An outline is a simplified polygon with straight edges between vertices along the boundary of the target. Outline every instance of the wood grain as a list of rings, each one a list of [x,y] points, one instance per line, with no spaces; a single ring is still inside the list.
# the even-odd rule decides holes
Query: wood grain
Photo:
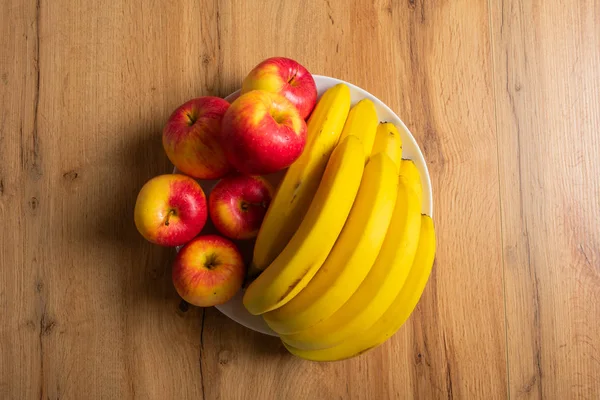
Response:
[[[599,124],[600,6],[597,1],[450,0],[265,1],[84,1],[4,0],[0,5],[0,221],[0,399],[157,398],[233,399],[540,398],[599,398],[600,284],[600,143],[596,131]],[[428,161],[433,185],[438,252],[432,277],[413,316],[388,343],[355,359],[336,363],[309,363],[290,356],[276,339],[247,330],[211,308],[182,310],[169,276],[173,251],[149,245],[135,230],[132,213],[137,192],[146,179],[171,170],[161,145],[160,132],[172,109],[197,95],[226,95],[238,88],[245,74],[259,61],[274,54],[296,58],[316,73],[345,79],[370,91],[393,108],[412,130]]]
[[[0,391],[14,398],[18,396],[25,398],[37,397],[45,379],[43,368],[46,333],[51,324],[46,315],[46,300],[40,295],[44,289],[40,277],[43,272],[40,263],[42,255],[40,250],[46,235],[37,222],[38,216],[44,207],[40,200],[46,192],[41,181],[42,167],[38,113],[39,103],[39,49],[37,16],[38,11],[34,2],[21,5],[16,2],[2,3],[3,22],[0,26],[0,46],[2,50],[0,58],[0,192],[0,216],[4,229],[0,229],[0,241],[2,248],[0,255]]]
[[[492,35],[493,39],[501,198],[509,370],[509,392],[512,398],[598,398],[600,394],[600,229],[600,185],[600,140],[596,132],[600,119],[600,100],[597,83],[600,76],[600,5],[595,1],[558,2],[500,0],[492,2]]]

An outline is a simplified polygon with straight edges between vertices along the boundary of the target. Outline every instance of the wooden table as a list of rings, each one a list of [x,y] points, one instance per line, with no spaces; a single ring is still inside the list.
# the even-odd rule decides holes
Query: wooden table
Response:
[[[596,399],[600,398],[600,2],[592,0],[446,0],[354,1],[347,5],[332,1],[86,1],[4,0],[0,2],[0,300],[0,399],[271,399],[500,398]],[[161,130],[172,109],[196,95],[226,95],[239,87],[244,75],[259,61],[271,55],[285,55],[303,62],[312,72],[341,78],[367,89],[391,106],[406,122],[425,153],[433,182],[439,248],[434,272],[416,312],[392,340],[372,352],[345,362],[322,364],[306,362],[288,355],[278,340],[249,331],[210,308],[182,312],[169,275],[174,252],[150,245],[135,230],[132,213],[137,191],[148,178],[171,170],[161,145]]]

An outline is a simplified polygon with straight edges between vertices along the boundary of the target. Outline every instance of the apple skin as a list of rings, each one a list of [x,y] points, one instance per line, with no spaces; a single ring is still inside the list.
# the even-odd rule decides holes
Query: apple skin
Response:
[[[261,90],[255,90],[242,95],[233,102],[223,117],[221,137],[223,150],[229,163],[240,172],[247,175],[263,175],[275,172],[288,167],[302,154],[306,141],[307,129],[305,121],[301,118],[295,106],[281,95]]]
[[[143,237],[153,243],[164,246],[177,246],[185,244],[199,234],[205,225],[207,218],[207,204],[204,192],[197,181],[187,176],[178,174],[165,174],[150,179],[141,189],[137,198],[134,211],[134,219],[136,227]]]
[[[210,193],[208,205],[210,218],[218,231],[222,234],[232,239],[242,240],[251,239],[256,237],[272,198],[274,190],[271,184],[265,179],[259,176],[235,175],[220,180]]]
[[[178,170],[185,174],[198,179],[217,179],[226,175],[231,168],[226,159],[220,144],[221,121],[226,111],[229,107],[229,103],[222,98],[207,96],[190,100],[177,108],[169,118],[163,130],[163,146],[168,157]]]
[[[288,58],[280,57],[273,57],[263,61],[254,68],[246,77],[243,82],[241,93],[243,94],[253,90],[264,90],[282,95],[295,105],[303,119],[307,119],[316,104],[317,98],[317,91],[314,79],[307,69],[296,61]]]
[[[233,297],[241,287],[246,273],[246,269],[241,255],[235,244],[229,240],[217,235],[203,235],[197,237],[188,243],[180,250],[175,259],[172,270],[172,277],[174,285],[179,295],[188,303],[202,307],[208,307],[224,303]]]

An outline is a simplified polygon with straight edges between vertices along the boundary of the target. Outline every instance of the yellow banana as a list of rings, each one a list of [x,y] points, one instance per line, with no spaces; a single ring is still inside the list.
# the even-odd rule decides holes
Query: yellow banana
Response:
[[[366,161],[369,158],[375,139],[378,123],[377,113],[374,105],[372,101],[368,99],[362,99],[355,106],[351,108],[345,123],[341,136],[341,140],[348,136],[353,135],[357,137],[363,142]]]
[[[343,306],[328,318],[300,332],[280,336],[289,345],[299,349],[315,350],[333,347],[352,335],[363,331],[373,325],[388,308],[402,287],[413,264],[418,245],[421,226],[421,206],[422,190],[419,173],[413,162],[409,160],[402,160],[397,198],[392,218],[379,254],[368,274],[358,288]],[[303,290],[291,303],[297,300],[304,292]],[[313,280],[322,272],[320,270]],[[307,288],[313,284],[312,280]],[[364,179],[367,175],[365,171]]]
[[[418,303],[429,277],[435,256],[435,234],[433,222],[429,216],[422,215],[420,238],[415,260],[404,285],[386,312],[367,330],[356,334],[334,347],[318,350],[301,350],[284,343],[286,347],[291,353],[303,358],[315,361],[332,361],[345,359],[359,355],[383,343],[395,333],[406,321]]]
[[[257,237],[254,249],[253,259],[249,272],[250,277],[256,276],[269,265],[281,252],[288,243],[300,225],[309,207],[318,187],[328,160],[339,139],[350,108],[350,90],[345,84],[339,84],[325,91],[314,109],[308,122],[307,131],[307,142],[301,156],[290,166],[278,188],[263,221]]]
[[[387,122],[383,122],[378,125],[374,143],[371,154],[376,154],[379,152],[384,152],[390,156],[396,165],[399,171],[402,158],[402,141],[399,133],[394,124]]]
[[[325,170],[323,177],[312,202],[298,229],[284,249],[271,264],[247,289],[242,302],[250,313],[257,315],[273,310],[285,304],[306,286],[326,259],[342,229],[354,202],[361,180],[364,168],[364,155],[362,142],[354,136],[349,136],[338,145],[332,154]]]
[[[366,165],[356,199],[345,224],[334,246],[324,263],[305,288],[283,306],[262,315],[266,322],[276,332],[283,334],[294,333],[310,327],[329,317],[349,299],[368,273],[380,250],[388,229],[396,201],[398,178],[395,165],[385,153],[378,153]],[[420,202],[416,214],[417,219],[420,215]]]

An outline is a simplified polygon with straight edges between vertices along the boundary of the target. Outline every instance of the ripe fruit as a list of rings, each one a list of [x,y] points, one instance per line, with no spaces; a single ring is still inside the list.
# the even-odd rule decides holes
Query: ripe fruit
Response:
[[[241,287],[245,274],[245,267],[241,256],[236,246],[229,240],[216,235],[206,235],[197,237],[182,248],[177,255],[172,268],[172,277],[175,288],[181,297],[190,304],[203,307],[208,307],[224,303],[231,299]]]
[[[205,225],[207,217],[206,199],[203,191],[198,182],[188,176],[176,174],[168,174],[155,177],[150,180],[143,186],[138,195],[135,206],[134,215],[134,220],[137,228],[144,238],[153,243],[165,246],[178,246],[184,244],[198,235]]]
[[[317,96],[317,92],[315,82],[311,74],[300,64],[292,59],[281,57],[273,57],[265,60],[256,66],[247,76],[243,81],[241,93],[243,94],[253,90],[264,90],[282,95],[290,101],[298,110],[302,119],[306,119],[315,106]]]
[[[375,106],[371,100],[367,99],[362,99],[355,106],[351,108],[345,123],[341,136],[341,140],[348,136],[353,135],[360,139],[364,146],[366,162],[369,158],[373,148],[378,125],[378,118]]]
[[[218,97],[199,97],[191,100],[178,107],[171,115],[163,131],[163,146],[168,157],[178,170],[192,177],[200,179],[217,179],[225,175],[230,169],[220,144],[221,121],[230,103]]]
[[[273,194],[273,188],[270,183],[260,176],[236,175],[222,179],[214,188],[209,195],[209,212],[212,222],[220,233],[232,239],[250,239],[256,237],[261,224]]]
[[[306,138],[306,123],[300,116],[295,106],[283,96],[261,90],[255,90],[242,95],[232,103],[223,118],[221,139],[226,158],[231,165],[239,171],[248,175],[261,175],[271,173],[286,168],[298,158],[304,149]]]
[[[364,169],[364,161],[363,145],[356,137],[350,136],[340,143],[333,152],[313,201],[297,231],[282,252],[273,262],[247,289],[243,301],[249,312],[255,315],[264,313],[282,306],[292,299],[310,281],[327,257],[342,229],[355,199]]]
[[[266,322],[273,330],[281,334],[287,334],[301,331],[310,327],[331,316],[349,299],[367,275],[379,253],[389,225],[396,200],[398,181],[395,165],[385,153],[378,153],[366,165],[358,193],[346,222],[333,248],[324,263],[305,288],[286,304],[279,308],[263,315]]]
[[[325,349],[339,344],[349,337],[368,329],[382,316],[402,288],[412,266],[417,248],[421,223],[421,205],[422,191],[419,174],[413,162],[409,160],[403,160],[399,182],[397,200],[386,236],[378,256],[366,277],[345,304],[331,316],[303,331],[281,336],[282,340],[295,348],[309,350]]]
[[[350,106],[350,91],[346,85],[340,84],[327,90],[320,99],[308,122],[308,131],[306,147],[299,159],[289,168],[272,201],[259,232],[254,249],[253,259],[249,275],[253,277],[269,266],[282,251],[299,227],[315,195],[330,156],[339,140]]]
[[[375,154],[379,152],[384,152],[390,156],[396,165],[399,172],[402,156],[402,143],[400,135],[394,124],[387,122],[378,125],[374,143],[372,150],[372,154]]]
[[[379,345],[391,337],[406,321],[416,306],[423,292],[429,277],[435,256],[435,234],[433,222],[429,216],[422,215],[419,243],[414,261],[404,285],[387,310],[374,324],[365,331],[357,333],[338,345],[326,349],[316,350],[302,350],[285,343],[286,348],[293,354],[302,358],[315,361],[332,361],[345,359],[359,355]]]

